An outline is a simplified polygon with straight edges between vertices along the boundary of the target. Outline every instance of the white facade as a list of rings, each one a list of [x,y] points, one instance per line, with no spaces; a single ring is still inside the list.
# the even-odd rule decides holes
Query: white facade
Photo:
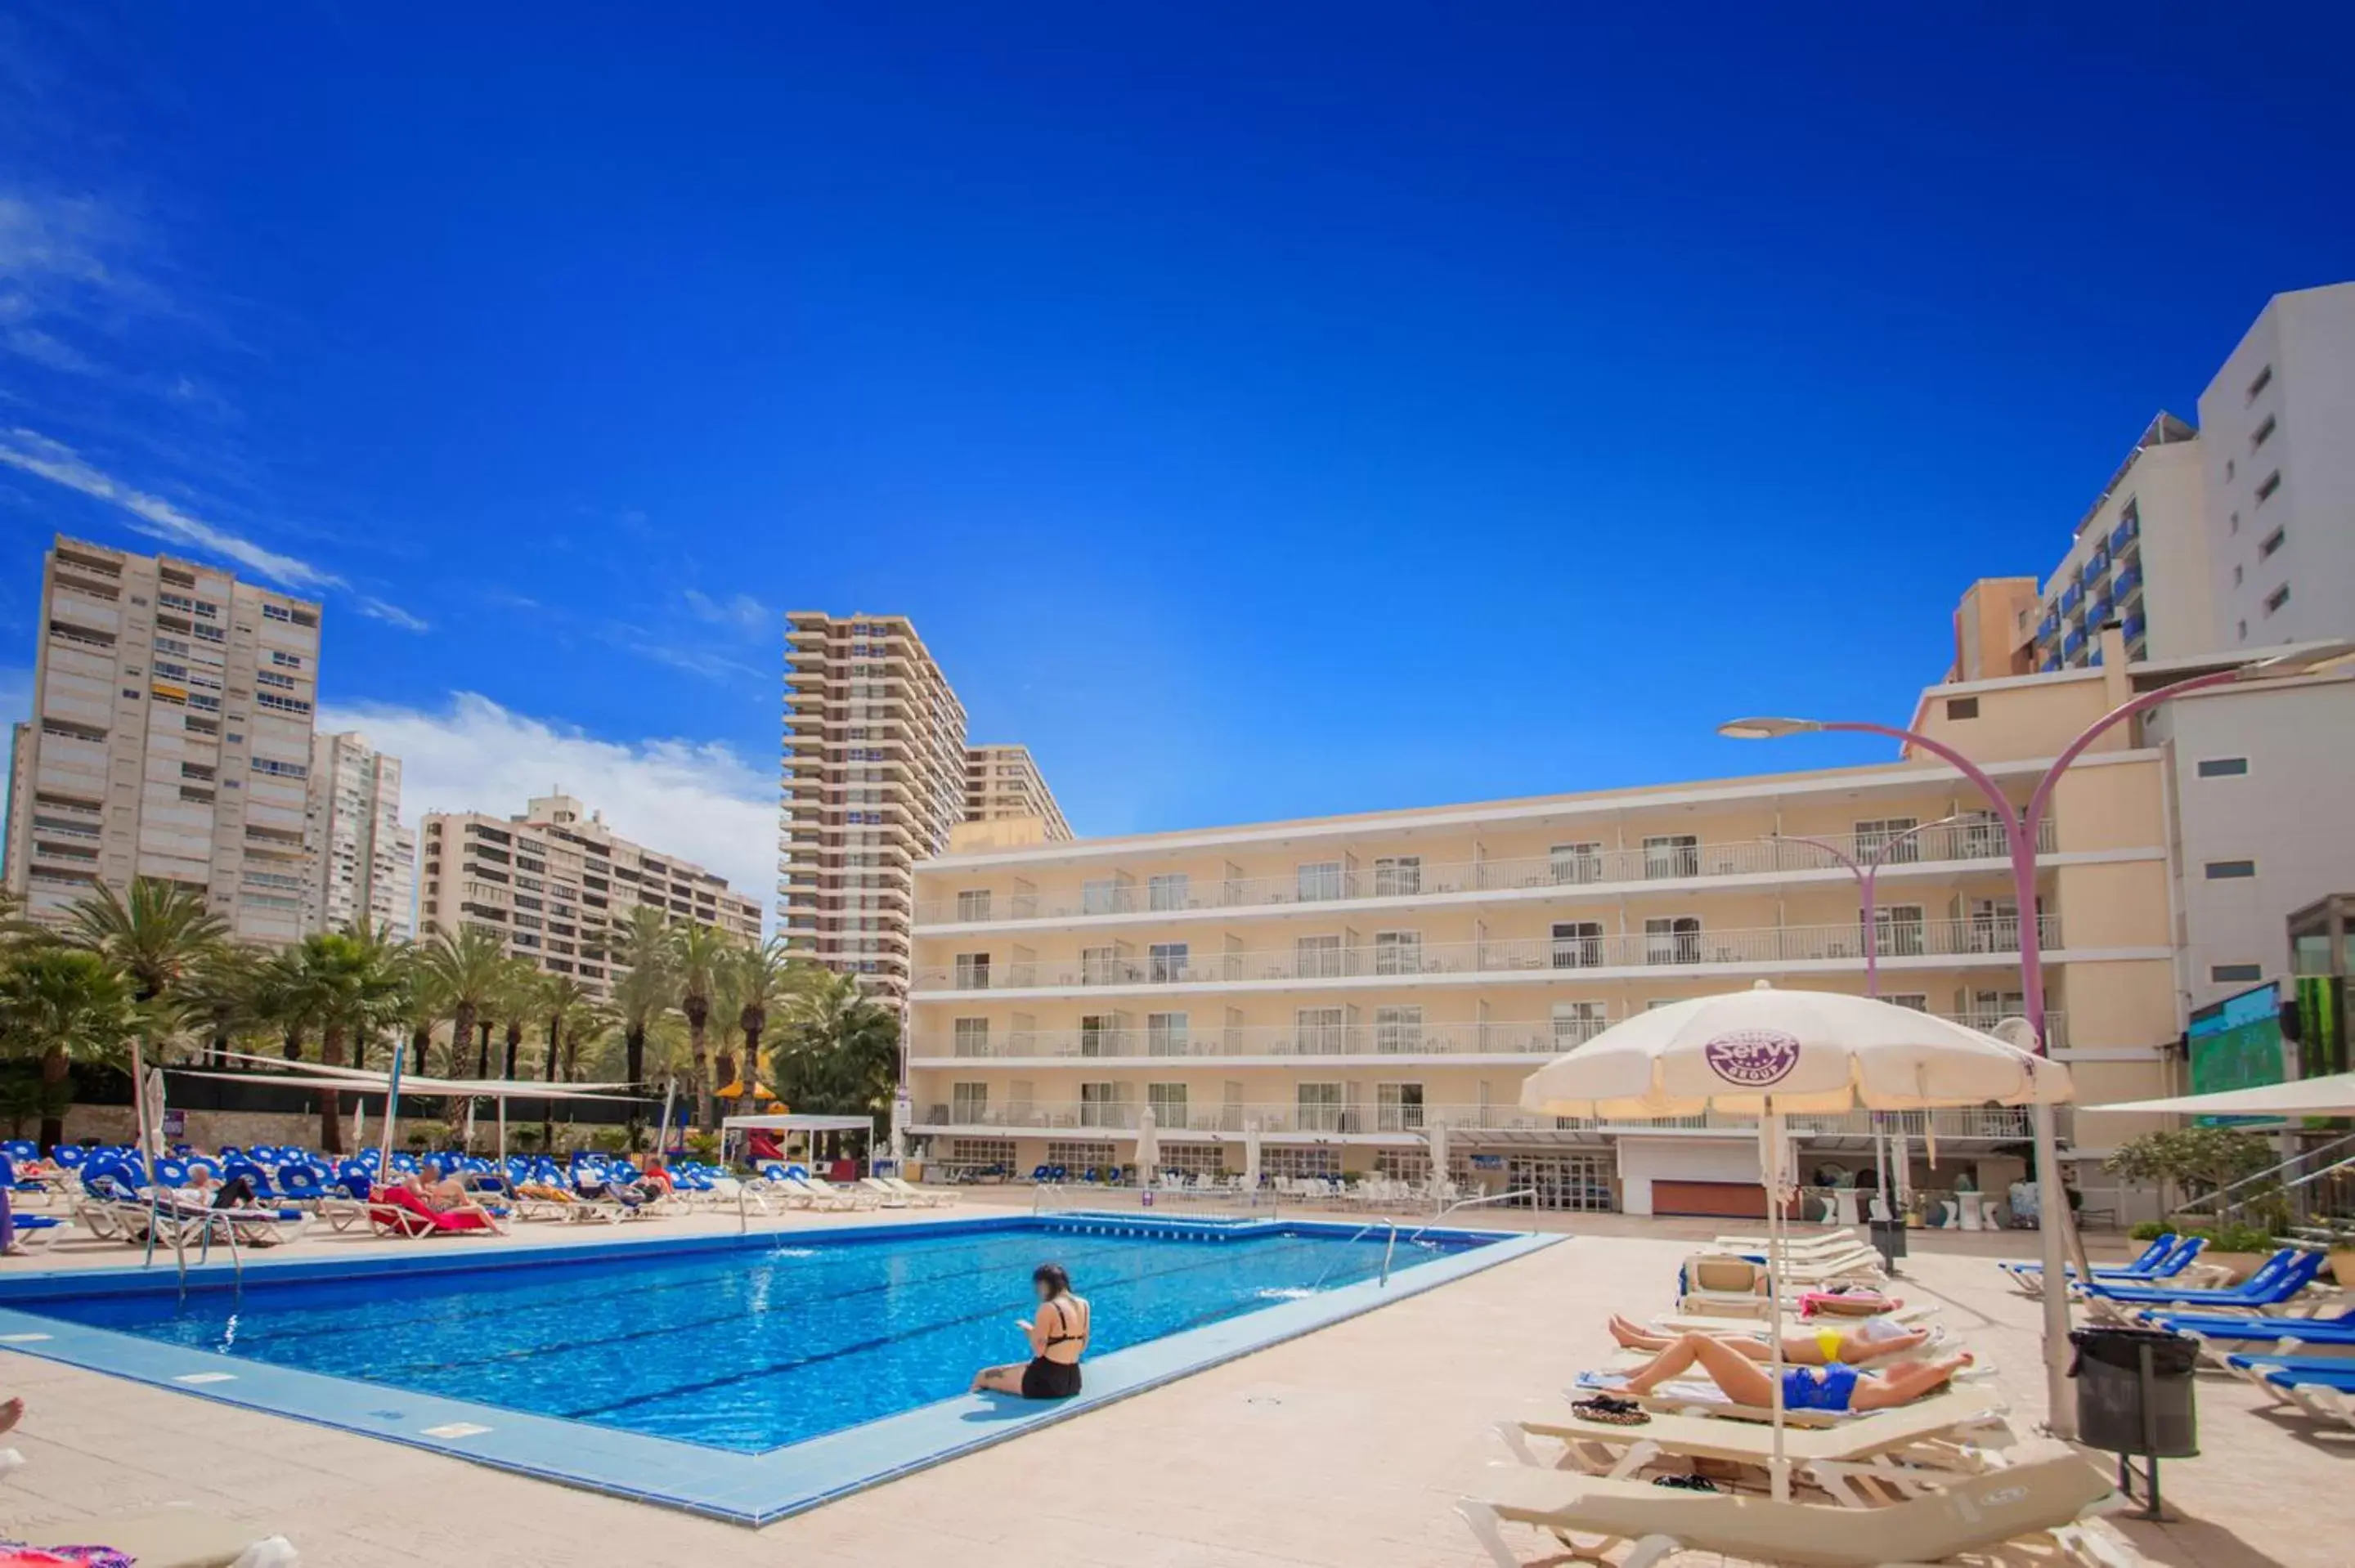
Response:
[[[2129,661],[2167,658],[2211,650],[2215,618],[2210,579],[2199,439],[2189,425],[2164,411],[2154,418],[2080,524],[2070,551],[2045,581],[2035,630],[2033,668],[2045,673],[2095,663],[2101,627],[2114,620],[2122,625]]]
[[[2158,708],[2146,721],[2146,738],[2166,751],[2179,991],[2187,1012],[2293,970],[2285,921],[2290,913],[2334,894],[2355,892],[2355,795],[2347,787],[2350,762],[2355,760],[2355,675],[2220,689],[2181,698]]]
[[[218,568],[173,557],[132,555],[59,535],[46,556],[33,721],[21,727],[12,773],[6,882],[36,918],[57,919],[100,880],[123,890],[134,877],[155,877],[198,888],[239,938],[261,942],[291,942],[304,930],[306,897],[316,880],[305,822],[320,637],[320,606],[241,582]]]
[[[2256,647],[2340,636],[2355,630],[2355,282],[2280,294],[2271,301],[2199,399],[2204,456],[2211,569],[2216,587],[2219,648]]]
[[[405,940],[414,936],[416,838],[400,821],[400,761],[369,748],[362,736],[351,733],[314,736],[309,800],[310,826],[317,869],[311,912],[313,930],[349,930],[364,914],[373,927],[391,938]]]

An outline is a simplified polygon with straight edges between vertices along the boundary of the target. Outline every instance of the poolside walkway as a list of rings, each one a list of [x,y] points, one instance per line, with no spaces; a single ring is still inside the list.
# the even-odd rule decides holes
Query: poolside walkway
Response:
[[[0,1489],[0,1532],[186,1500],[287,1533],[312,1568],[383,1568],[421,1563],[554,1568],[672,1563],[718,1568],[815,1562],[954,1563],[961,1568],[1275,1568],[1349,1563],[1350,1568],[1472,1568],[1485,1564],[1451,1508],[1502,1455],[1487,1428],[1520,1407],[1556,1403],[1560,1386],[1605,1352],[1604,1313],[1664,1307],[1676,1263],[1708,1225],[1562,1215],[1581,1239],[755,1532],[528,1480],[438,1457],[15,1355],[0,1358],[0,1394],[23,1393],[30,1414],[10,1438],[30,1463]],[[2208,1378],[2200,1390],[2205,1457],[2168,1466],[2167,1492],[2181,1524],[2123,1526],[2152,1560],[2181,1568],[2340,1568],[2355,1528],[2355,1434],[2334,1439],[2307,1424],[2257,1414],[2261,1398],[2239,1384]],[[2026,1255],[2031,1237],[1983,1235],[1930,1238],[1910,1264],[1907,1294],[1945,1300],[1944,1319],[1998,1361],[2014,1410],[2031,1420],[2042,1405],[2034,1304],[2005,1289],[1986,1255]],[[541,1227],[511,1244],[581,1239],[582,1228]],[[673,1222],[661,1229],[735,1228],[733,1217]],[[815,1228],[870,1219],[846,1215],[788,1222]]]

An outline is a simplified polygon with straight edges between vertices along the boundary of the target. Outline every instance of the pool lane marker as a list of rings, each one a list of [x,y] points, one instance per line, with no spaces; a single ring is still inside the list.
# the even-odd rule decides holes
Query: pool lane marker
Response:
[[[474,1436],[490,1432],[492,1428],[486,1425],[461,1422],[448,1424],[421,1429],[421,1435],[442,1439],[453,1439]]]
[[[176,1376],[173,1381],[180,1383],[196,1385],[217,1383],[236,1380],[237,1374],[215,1372],[201,1372]]]

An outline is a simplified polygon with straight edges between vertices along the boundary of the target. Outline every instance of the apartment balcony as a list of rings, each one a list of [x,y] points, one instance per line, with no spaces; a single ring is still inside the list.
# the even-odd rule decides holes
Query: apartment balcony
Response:
[[[1689,1130],[1755,1133],[1756,1120],[1716,1115],[1653,1119],[1596,1119],[1534,1115],[1511,1106],[1444,1104],[1304,1104],[1296,1102],[1190,1103],[1165,1100],[1152,1105],[1159,1139],[1238,1140],[1254,1125],[1263,1139],[1412,1143],[1443,1125],[1453,1135],[1486,1132],[1626,1134]],[[910,1129],[918,1134],[1134,1139],[1147,1102],[1132,1098],[1103,1101],[938,1102],[918,1106]],[[1961,1107],[1891,1114],[1891,1128],[1918,1139],[1933,1135],[1945,1141],[2009,1141],[2030,1137],[2030,1114],[2014,1107]],[[1803,1138],[1867,1139],[1874,1131],[1870,1112],[1795,1115],[1786,1119],[1792,1130]]]
[[[919,931],[943,931],[1022,922],[1082,922],[1124,916],[1171,916],[1253,908],[1295,910],[1362,902],[1496,901],[1500,898],[1597,896],[1672,884],[1846,877],[1824,850],[1793,839],[1755,839],[1717,843],[1680,842],[1464,862],[1328,863],[1282,875],[1195,881],[1184,876],[1147,877],[1143,883],[1119,874],[1074,893],[972,891],[920,902],[915,912]],[[1890,867],[2009,863],[2009,834],[1992,821],[1932,829],[1899,844],[1887,859]],[[1863,857],[1884,850],[1886,834],[1845,834],[1824,839],[1850,855]],[[2040,825],[2038,851],[2051,853],[2058,845],[2054,823],[2049,818]]]
[[[1865,947],[1858,924],[1719,930],[1697,929],[1497,939],[1457,943],[1381,942],[1200,953],[1174,943],[1150,954],[1095,954],[1067,960],[965,959],[949,966],[925,966],[916,972],[919,990],[937,995],[1014,991],[1154,990],[1160,987],[1271,985],[1350,988],[1438,981],[1519,982],[1645,977],[1681,969],[1705,975],[1740,969],[1861,967]],[[2015,916],[1897,922],[1881,927],[1876,957],[1890,968],[1937,968],[2000,959],[2019,950],[2019,922]],[[2041,948],[2054,953],[2062,948],[2060,917],[2047,915],[2040,922]]]
[[[2121,551],[2138,535],[2138,518],[2133,515],[2126,515],[2110,533],[2107,543],[2112,551]]]
[[[993,1032],[986,1035],[917,1034],[911,1042],[911,1061],[917,1069],[938,1070],[999,1065],[1029,1068],[1097,1060],[1152,1064],[1178,1060],[1228,1063],[1307,1058],[1510,1057],[1546,1061],[1595,1037],[1614,1020],[1561,1020],[1358,1023],[1327,1025],[1019,1030]],[[1993,1012],[1939,1015],[1983,1031],[1993,1029],[2001,1017]],[[2066,1046],[2065,1015],[2056,1012],[2046,1021],[2050,1043],[2055,1049]]]

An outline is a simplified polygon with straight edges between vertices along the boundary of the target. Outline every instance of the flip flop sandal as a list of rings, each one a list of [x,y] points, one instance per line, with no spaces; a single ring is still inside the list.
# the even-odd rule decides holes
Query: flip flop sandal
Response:
[[[1605,1396],[1575,1402],[1571,1408],[1584,1419],[1605,1425],[1632,1426],[1649,1423],[1651,1417],[1638,1406],[1627,1401]]]
[[[1697,1475],[1668,1475],[1654,1478],[1652,1484],[1658,1487],[1711,1494],[1717,1494],[1720,1489],[1709,1478]]]

